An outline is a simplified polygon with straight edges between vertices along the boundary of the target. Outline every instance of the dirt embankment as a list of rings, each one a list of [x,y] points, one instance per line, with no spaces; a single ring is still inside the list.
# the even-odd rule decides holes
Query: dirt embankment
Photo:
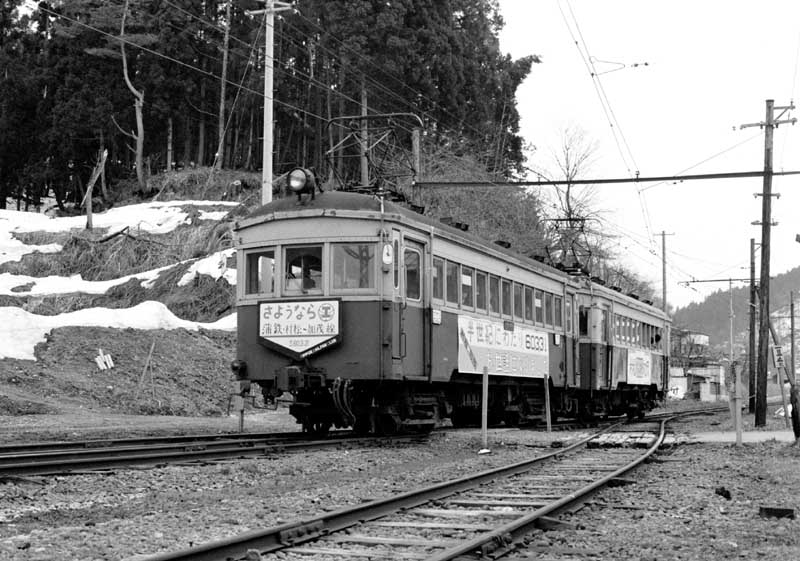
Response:
[[[190,331],[183,329],[150,331],[93,327],[63,327],[52,331],[45,342],[36,346],[37,361],[6,359],[0,361],[0,415],[16,415],[71,412],[94,409],[136,414],[201,415],[220,415],[227,411],[230,375],[229,365],[235,353],[235,334],[217,331]],[[95,361],[100,349],[113,358],[114,368],[101,371]]]

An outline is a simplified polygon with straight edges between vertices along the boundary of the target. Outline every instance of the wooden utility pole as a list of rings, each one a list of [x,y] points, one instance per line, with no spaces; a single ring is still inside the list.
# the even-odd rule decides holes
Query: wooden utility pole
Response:
[[[274,13],[293,8],[290,3],[276,0],[264,0],[265,8],[261,10],[247,11],[248,15],[266,14],[265,31],[265,63],[264,86],[264,111],[263,134],[262,169],[262,194],[261,201],[263,205],[272,201],[272,183],[273,119],[273,83],[274,61]]]
[[[769,308],[770,256],[771,214],[771,200],[773,196],[772,189],[773,132],[776,126],[786,123],[795,124],[796,118],[780,120],[787,111],[794,109],[794,105],[775,107],[774,100],[768,99],[766,103],[766,116],[763,122],[741,125],[741,128],[757,126],[765,130],[764,164],[762,198],[762,218],[760,224],[762,229],[761,252],[761,262],[759,294],[759,329],[757,386],[755,416],[755,426],[765,426],[766,422],[768,354],[769,352],[769,329],[770,325]],[[776,119],[774,113],[775,109],[782,110]]]
[[[223,52],[221,76],[219,109],[218,120],[218,145],[214,160],[213,170],[220,170],[224,164],[225,132],[226,134],[225,116],[227,73],[229,46],[229,42],[231,23],[231,0],[228,0],[226,4],[226,23],[223,42]]]
[[[756,332],[755,328],[756,322],[756,295],[755,266],[755,239],[751,237],[750,244],[750,288],[749,311],[749,328],[748,375],[748,412],[754,415],[756,406],[756,353]]]

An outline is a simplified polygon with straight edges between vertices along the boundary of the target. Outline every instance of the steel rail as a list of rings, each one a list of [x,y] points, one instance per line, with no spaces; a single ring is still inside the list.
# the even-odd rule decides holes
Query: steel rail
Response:
[[[151,436],[124,438],[102,438],[86,440],[75,440],[28,442],[16,442],[0,444],[0,457],[7,455],[14,455],[32,452],[84,449],[98,449],[125,446],[187,443],[201,441],[262,439],[291,440],[312,439],[307,433],[299,432],[284,432],[268,433],[256,432],[246,433],[217,433]],[[352,436],[352,431],[337,431],[329,434],[328,439],[343,436]]]
[[[462,543],[452,548],[427,558],[425,561],[451,561],[465,555],[471,554],[477,551],[484,554],[489,552],[499,554],[501,549],[510,550],[516,548],[515,543],[536,528],[539,521],[544,517],[564,510],[574,504],[581,502],[613,480],[630,471],[639,465],[656,452],[661,445],[666,435],[666,424],[671,418],[661,420],[659,434],[654,443],[643,454],[624,466],[601,478],[560,499],[494,530]]]
[[[142,558],[142,561],[215,561],[243,558],[250,549],[268,553],[290,545],[294,545],[405,509],[411,508],[455,494],[501,477],[507,477],[528,471],[534,465],[582,446],[599,435],[610,431],[623,423],[617,423],[585,437],[570,445],[531,459],[469,475],[450,481],[335,511],[311,518],[300,520],[261,530],[257,530],[220,540],[185,549]]]
[[[401,440],[418,440],[425,435],[401,435],[388,438],[372,437],[355,437],[332,439],[271,442],[263,440],[195,442],[184,445],[134,446],[92,450],[72,450],[4,456],[0,458],[0,475],[34,475],[67,474],[71,472],[143,465],[160,465],[198,461],[212,461],[326,447]]]

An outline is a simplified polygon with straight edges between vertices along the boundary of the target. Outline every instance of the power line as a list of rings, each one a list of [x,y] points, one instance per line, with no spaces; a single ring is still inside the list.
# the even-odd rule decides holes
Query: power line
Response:
[[[179,65],[220,81],[224,79],[228,84],[239,87],[236,83],[198,67],[157,51],[130,41],[124,38],[110,33],[65,15],[53,11],[40,4],[38,9],[56,18],[60,18],[110,38],[158,57],[175,63]],[[324,120],[325,118],[306,110],[276,99],[273,101],[278,104],[310,116]],[[264,93],[245,86],[241,86],[244,90],[260,97],[264,97]]]

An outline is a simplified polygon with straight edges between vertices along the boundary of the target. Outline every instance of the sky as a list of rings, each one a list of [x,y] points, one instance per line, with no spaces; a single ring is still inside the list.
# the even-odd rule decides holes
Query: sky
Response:
[[[9,358],[36,360],[34,351],[36,344],[46,341],[46,335],[54,328],[68,326],[99,326],[117,328],[152,329],[216,329],[232,331],[236,329],[236,313],[232,313],[213,323],[192,322],[178,318],[162,303],[155,301],[146,301],[127,309],[90,308],[51,316],[33,314],[22,308],[14,306],[0,307],[0,359]],[[154,202],[113,208],[106,212],[93,214],[93,225],[98,228],[108,228],[109,234],[127,227],[133,232],[166,233],[191,220],[184,207],[197,206],[200,220],[220,220],[228,211],[204,210],[202,206],[233,207],[239,203],[212,201],[173,201],[168,202]],[[103,294],[115,286],[136,277],[144,288],[150,288],[161,273],[176,265],[105,281],[87,281],[76,275],[68,277],[52,276],[36,278],[8,273],[0,273],[0,295],[31,296],[53,296],[61,294]],[[17,262],[25,255],[33,252],[56,253],[62,249],[57,244],[39,245],[25,245],[11,234],[39,231],[52,232],[67,232],[74,228],[85,228],[85,216],[54,218],[41,214],[0,210],[0,263]],[[223,278],[231,285],[236,285],[236,271],[227,267],[227,260],[233,253],[234,249],[226,249],[203,258],[191,260],[186,272],[175,284],[181,286],[189,283],[198,275],[208,275],[215,279]]]
[[[640,0],[499,0],[505,26],[500,36],[501,50],[515,58],[535,54],[542,58],[517,92],[522,137],[537,149],[528,152],[528,167],[559,178],[554,160],[567,128],[580,129],[587,141],[596,145],[592,164],[582,178],[645,177],[764,170],[764,130],[758,127],[740,129],[740,125],[765,121],[767,99],[773,99],[776,106],[789,106],[798,90],[798,55],[800,51],[800,3],[795,0],[680,0],[644,2]],[[621,261],[652,282],[660,296],[662,284],[661,232],[666,232],[667,301],[678,308],[728,286],[728,281],[682,284],[686,281],[749,278],[750,238],[760,247],[761,228],[750,223],[761,220],[762,177],[596,186],[595,208],[604,212],[604,230],[616,236]],[[800,176],[774,177],[773,182],[772,218],[779,225],[772,228],[770,269],[772,277],[800,265],[800,245],[794,238],[800,231],[800,221],[792,220],[800,209]],[[773,170],[800,171],[800,125],[784,124],[774,131]],[[756,277],[760,269],[760,252],[756,259]],[[792,110],[783,119],[800,115]],[[538,179],[532,171],[526,179]]]

